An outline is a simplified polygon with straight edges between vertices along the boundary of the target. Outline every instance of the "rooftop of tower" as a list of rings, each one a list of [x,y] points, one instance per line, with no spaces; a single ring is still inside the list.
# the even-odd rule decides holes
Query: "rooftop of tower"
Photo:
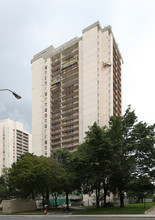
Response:
[[[78,38],[79,37],[76,37],[72,39],[67,42],[56,48],[52,45],[45,49],[33,56],[33,60],[32,58],[31,63],[35,61],[40,58],[42,58],[46,59],[57,54],[57,53],[61,53],[64,50],[78,42],[82,39],[82,37]],[[122,56],[119,50],[118,45],[116,42],[114,35],[112,31],[112,29],[110,25],[103,28],[101,26],[99,21],[98,21],[94,23],[82,30],[82,33],[84,33],[89,30],[95,27],[96,26],[98,26],[99,29],[103,31],[103,32],[108,30],[112,35],[116,46],[117,46],[118,51],[119,55],[121,58],[123,63],[124,63],[123,60]]]

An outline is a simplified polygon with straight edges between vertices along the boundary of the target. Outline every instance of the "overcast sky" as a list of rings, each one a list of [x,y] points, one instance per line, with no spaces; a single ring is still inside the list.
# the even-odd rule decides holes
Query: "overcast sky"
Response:
[[[75,37],[81,37],[83,29],[95,22],[99,20],[102,27],[111,26],[123,58],[124,59],[122,81],[123,113],[129,104],[136,113],[139,119],[150,124],[155,123],[155,60],[155,0],[0,0],[0,89],[9,88],[22,96],[21,100],[15,99],[10,92],[0,92],[0,119],[8,117],[23,123],[25,130],[31,132],[31,108],[32,102],[31,93],[32,87],[31,64],[30,62],[34,55],[44,49],[51,45],[57,47]]]

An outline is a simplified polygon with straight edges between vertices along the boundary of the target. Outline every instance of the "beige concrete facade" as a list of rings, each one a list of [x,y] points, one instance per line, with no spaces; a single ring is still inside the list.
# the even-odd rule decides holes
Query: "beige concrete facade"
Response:
[[[35,211],[36,209],[36,205],[35,200],[3,200],[2,203],[2,212],[5,213],[14,213],[28,211]]]
[[[32,123],[33,145],[33,152],[38,155],[50,156],[52,150],[60,148],[66,148],[73,152],[77,148],[78,144],[83,142],[88,126],[92,125],[95,121],[101,126],[108,125],[110,116],[115,115],[121,115],[122,102],[121,93],[121,80],[122,70],[121,68],[123,61],[115,40],[110,26],[103,29],[98,21],[82,31],[82,37],[78,38],[77,37],[57,48],[52,46],[42,51],[38,54],[34,56],[31,62],[32,64]]]
[[[14,121],[8,118],[7,118],[0,121],[0,174],[1,176],[2,169],[11,167],[12,164],[17,161],[18,157],[27,152],[32,152],[32,139],[31,134],[30,134],[23,129],[23,124],[20,123],[16,121]]]

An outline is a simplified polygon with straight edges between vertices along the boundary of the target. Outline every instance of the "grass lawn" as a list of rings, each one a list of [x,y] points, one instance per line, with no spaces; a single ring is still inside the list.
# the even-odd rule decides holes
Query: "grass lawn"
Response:
[[[88,214],[92,215],[99,214],[144,214],[146,210],[150,209],[153,205],[153,204],[154,203],[150,202],[145,204],[146,208],[144,208],[144,204],[143,203],[135,204],[131,204],[125,205],[125,208],[121,208],[117,205],[113,207],[99,208],[98,209],[95,207],[87,207],[87,210],[74,211],[72,214],[74,215],[78,215],[82,214],[83,215]]]
[[[69,213],[72,212],[72,215],[92,215],[103,214],[104,215],[113,214],[111,215],[116,214],[114,215],[121,214],[144,214],[146,210],[150,209],[153,205],[154,206],[153,202],[146,203],[146,208],[144,208],[144,204],[142,203],[137,204],[133,204],[125,205],[125,208],[121,208],[117,205],[113,207],[102,208],[90,207],[86,207],[86,209],[84,210],[80,210],[74,211],[74,207],[72,207],[69,211]],[[16,213],[5,214],[1,212],[0,211],[0,215],[44,215],[43,211],[39,210],[37,211],[32,211]],[[58,208],[54,208],[50,210],[49,209],[48,213],[59,214],[57,213],[63,212],[67,212],[67,210],[66,209]]]

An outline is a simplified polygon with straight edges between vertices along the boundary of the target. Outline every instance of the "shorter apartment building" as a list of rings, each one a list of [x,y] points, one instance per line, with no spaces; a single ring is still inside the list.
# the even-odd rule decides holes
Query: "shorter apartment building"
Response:
[[[28,152],[31,152],[32,144],[32,136],[28,132],[23,129],[23,124],[19,123],[21,122],[14,121],[8,118],[1,120],[0,121],[0,176],[3,168],[7,168],[11,167],[12,164],[17,161],[18,158],[22,155]]]

